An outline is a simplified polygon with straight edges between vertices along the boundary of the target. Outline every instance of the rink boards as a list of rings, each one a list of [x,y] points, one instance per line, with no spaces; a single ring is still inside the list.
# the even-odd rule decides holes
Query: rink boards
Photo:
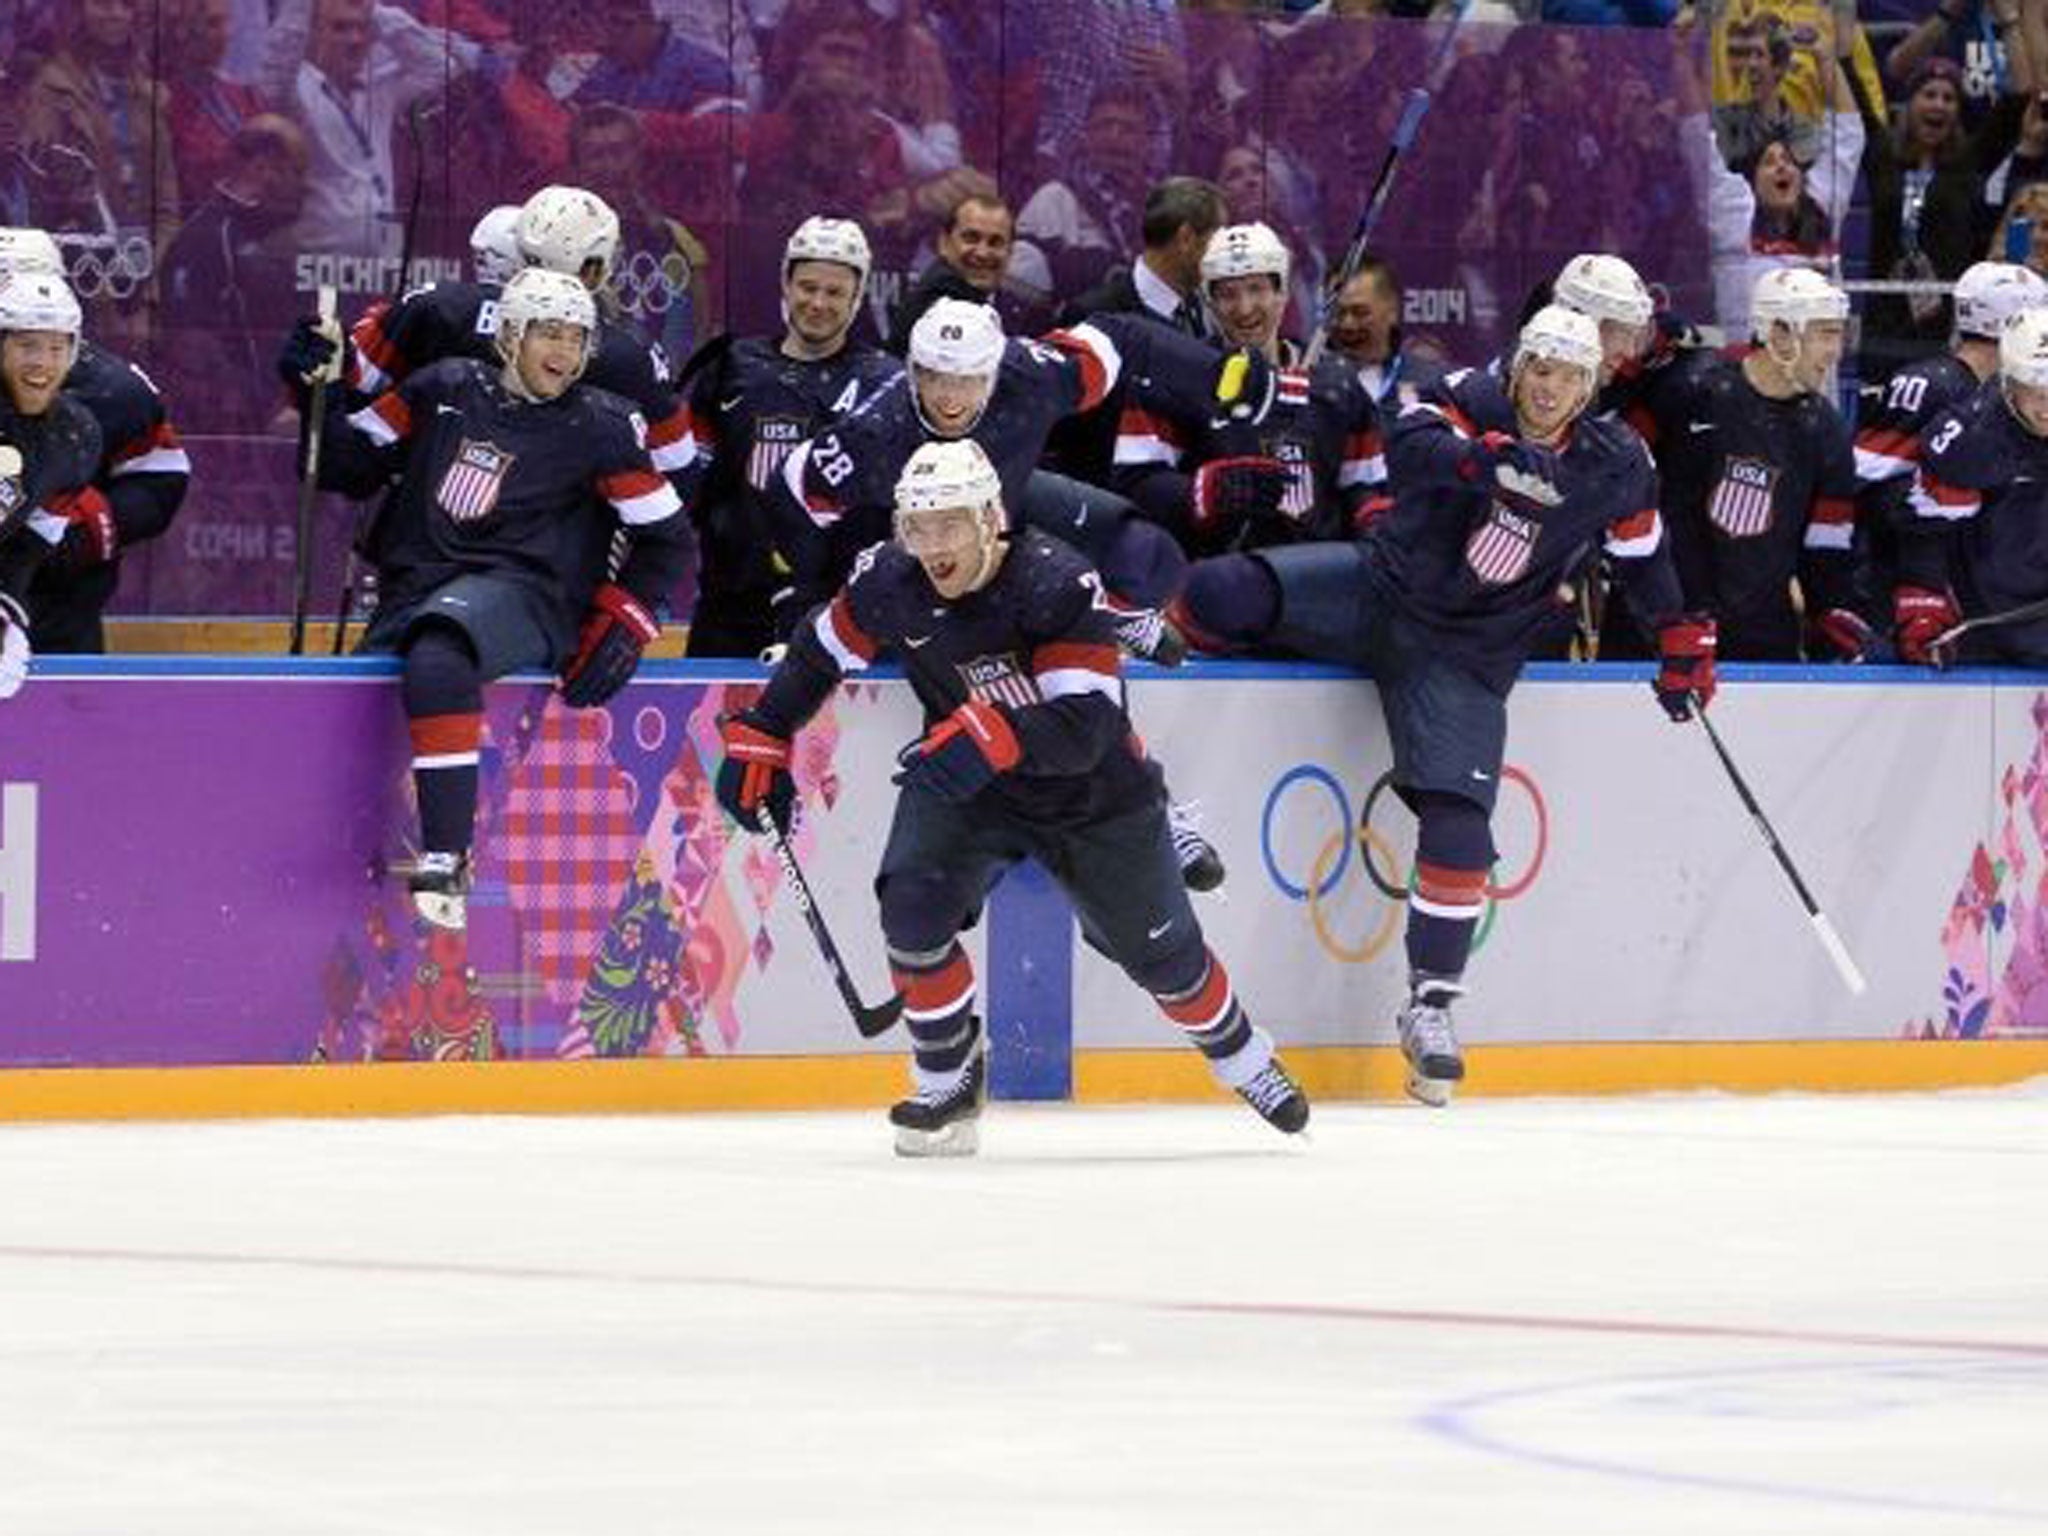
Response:
[[[859,1041],[766,849],[727,830],[710,799],[718,713],[744,700],[759,672],[660,662],[606,711],[568,712],[538,679],[491,689],[477,888],[466,940],[422,934],[382,864],[402,855],[411,820],[403,725],[392,673],[382,664],[121,660],[45,667],[0,714],[0,1116],[58,1116],[791,1107],[880,1103],[900,1090],[902,1035]],[[2039,903],[2048,797],[2048,691],[2024,674],[1728,668],[1714,720],[1786,847],[1870,982],[1849,994],[1699,728],[1666,722],[1637,667],[1536,667],[1515,694],[1495,835],[1501,856],[1459,1018],[1477,1092],[1606,1092],[1678,1087],[1908,1087],[2009,1081],[2048,1071],[2048,917]],[[1240,666],[1138,672],[1132,715],[1180,799],[1197,801],[1231,878],[1196,907],[1248,1006],[1325,1097],[1398,1092],[1390,1019],[1402,992],[1401,903],[1414,827],[1384,783],[1388,749],[1374,689],[1326,669]],[[1207,1097],[1209,1078],[1142,993],[1078,941],[1059,893],[1031,869],[1000,885],[972,939],[1002,1096],[1092,1101]],[[843,690],[800,741],[798,771],[808,813],[796,847],[854,976],[871,999],[887,990],[870,880],[889,823],[893,754],[918,728],[908,690],[886,679]]]

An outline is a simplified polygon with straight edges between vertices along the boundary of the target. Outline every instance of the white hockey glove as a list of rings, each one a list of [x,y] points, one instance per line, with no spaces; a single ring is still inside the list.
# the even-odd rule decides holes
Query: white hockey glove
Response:
[[[0,593],[0,700],[10,698],[21,689],[27,677],[31,656],[28,634],[28,617],[19,602],[4,593]]]

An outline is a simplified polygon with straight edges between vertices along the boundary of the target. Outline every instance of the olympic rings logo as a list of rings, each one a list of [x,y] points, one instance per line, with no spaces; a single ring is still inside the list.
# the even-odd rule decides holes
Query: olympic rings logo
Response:
[[[154,270],[153,250],[147,233],[88,235],[67,234],[56,238],[65,260],[68,281],[82,301],[103,297],[119,300],[131,297],[150,279]]]
[[[1267,794],[1261,821],[1261,855],[1269,880],[1288,900],[1305,905],[1317,941],[1328,955],[1347,964],[1367,964],[1386,950],[1401,929],[1401,915],[1414,879],[1413,864],[1404,878],[1398,870],[1400,855],[1390,833],[1375,824],[1375,814],[1392,785],[1391,771],[1381,773],[1369,790],[1354,821],[1350,799],[1337,777],[1320,765],[1303,762],[1282,773]],[[1283,871],[1275,849],[1275,824],[1284,802],[1297,786],[1321,787],[1336,811],[1336,826],[1316,847],[1303,882],[1296,883]],[[1541,872],[1549,846],[1548,808],[1537,782],[1522,768],[1504,764],[1499,775],[1503,786],[1515,785],[1527,798],[1534,839],[1525,867],[1511,879],[1492,878],[1486,887],[1486,907],[1474,934],[1472,948],[1476,954],[1491,934],[1501,903],[1518,898],[1530,889]],[[1385,905],[1373,927],[1362,939],[1348,940],[1336,933],[1330,903],[1350,871],[1354,860]]]
[[[634,251],[614,266],[608,280],[624,312],[637,316],[666,313],[673,306],[687,301],[693,274],[689,262],[677,251],[657,256],[652,250]]]

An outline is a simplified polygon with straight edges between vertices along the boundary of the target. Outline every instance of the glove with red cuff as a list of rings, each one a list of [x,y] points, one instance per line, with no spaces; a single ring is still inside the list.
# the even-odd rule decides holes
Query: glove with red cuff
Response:
[[[577,648],[564,669],[561,689],[566,702],[575,707],[599,706],[611,700],[633,676],[645,649],[660,633],[659,624],[631,593],[614,583],[600,585],[581,627]]]
[[[759,812],[765,806],[777,827],[786,835],[793,818],[797,790],[790,770],[791,740],[764,729],[742,713],[722,719],[719,726],[724,752],[715,777],[714,793],[720,807],[747,831],[760,831]]]
[[[1190,494],[1190,511],[1195,530],[1202,533],[1232,531],[1248,521],[1270,517],[1277,512],[1287,479],[1285,468],[1275,458],[1249,455],[1219,458],[1202,464],[1194,474]]]
[[[1653,685],[1658,702],[1675,723],[1690,719],[1693,706],[1705,709],[1716,692],[1715,661],[1718,629],[1713,618],[1703,614],[1680,614],[1661,623],[1657,628],[1660,669]]]
[[[1936,654],[1933,642],[1960,622],[1960,613],[1947,593],[1913,585],[1901,585],[1894,590],[1893,603],[1895,640],[1900,659],[1908,663],[1941,666],[1948,658]]]
[[[1813,633],[1821,652],[1815,659],[1835,659],[1859,664],[1869,658],[1875,639],[1873,628],[1861,615],[1850,609],[1837,607],[1825,610],[1812,623]]]
[[[1515,511],[1531,516],[1558,504],[1564,497],[1557,484],[1559,465],[1555,451],[1501,432],[1488,432],[1468,444],[1458,470],[1460,477],[1477,485],[1488,485],[1495,497]]]
[[[119,546],[118,529],[111,507],[104,495],[96,487],[87,487],[59,509],[70,524],[55,556],[67,569],[80,570],[109,562],[114,558]]]
[[[930,729],[920,740],[907,745],[898,755],[900,769],[893,781],[904,787],[922,790],[946,801],[967,801],[1020,760],[1023,751],[1012,727],[995,705],[971,699]]]

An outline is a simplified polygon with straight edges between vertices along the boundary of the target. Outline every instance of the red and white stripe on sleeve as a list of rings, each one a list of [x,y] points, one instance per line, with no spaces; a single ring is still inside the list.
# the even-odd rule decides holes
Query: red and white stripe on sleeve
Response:
[[[656,470],[665,475],[673,475],[688,469],[695,459],[697,447],[690,416],[685,406],[679,403],[671,412],[657,421],[649,423],[646,435],[646,447]]]
[[[878,645],[855,620],[846,594],[843,590],[818,611],[812,622],[815,636],[844,673],[865,670],[877,653]]]
[[[412,415],[403,398],[395,391],[388,391],[348,416],[349,423],[381,448],[408,438],[413,430]]]
[[[1337,479],[1339,489],[1347,489],[1356,486],[1378,486],[1386,483],[1387,471],[1381,434],[1374,428],[1349,432],[1344,439],[1343,456]]]
[[[1660,514],[1656,506],[1652,505],[1615,520],[1608,525],[1604,545],[1607,554],[1620,559],[1643,558],[1653,554],[1662,540],[1663,534]]]
[[[1802,542],[1807,548],[1847,551],[1852,547],[1855,521],[1855,504],[1847,497],[1823,495],[1815,497]]]
[[[1133,404],[1121,411],[1112,460],[1118,466],[1162,465],[1171,467],[1179,464],[1186,448],[1180,429],[1165,417]]]
[[[1939,479],[1923,467],[1917,471],[1909,495],[1910,506],[1916,516],[1939,521],[1960,521],[1975,516],[1981,505],[1981,495],[1977,490],[1952,485]]]
[[[681,502],[673,488],[665,478],[649,469],[634,467],[599,476],[597,483],[598,490],[613,507],[626,527],[641,526],[661,521],[681,511]]]
[[[1872,427],[1858,433],[1854,443],[1855,472],[1858,484],[1863,487],[1911,473],[1919,457],[1919,439],[1917,434],[1896,429]]]
[[[1120,351],[1108,335],[1095,326],[1083,322],[1072,327],[1048,332],[1040,340],[1075,359],[1080,369],[1082,397],[1076,407],[1077,412],[1089,410],[1098,404],[1115,388],[1121,373],[1122,363]]]
[[[387,334],[384,325],[392,309],[388,300],[381,300],[370,307],[351,330],[350,339],[354,378],[349,382],[362,393],[373,393],[387,389],[408,371],[403,358]]]
[[[168,421],[159,421],[148,431],[122,447],[113,456],[109,472],[114,476],[150,473],[190,475],[192,466],[180,439]]]
[[[1039,692],[1045,700],[1098,692],[1114,702],[1121,702],[1120,656],[1116,644],[1079,641],[1055,641],[1037,646],[1032,652],[1030,666]]]

